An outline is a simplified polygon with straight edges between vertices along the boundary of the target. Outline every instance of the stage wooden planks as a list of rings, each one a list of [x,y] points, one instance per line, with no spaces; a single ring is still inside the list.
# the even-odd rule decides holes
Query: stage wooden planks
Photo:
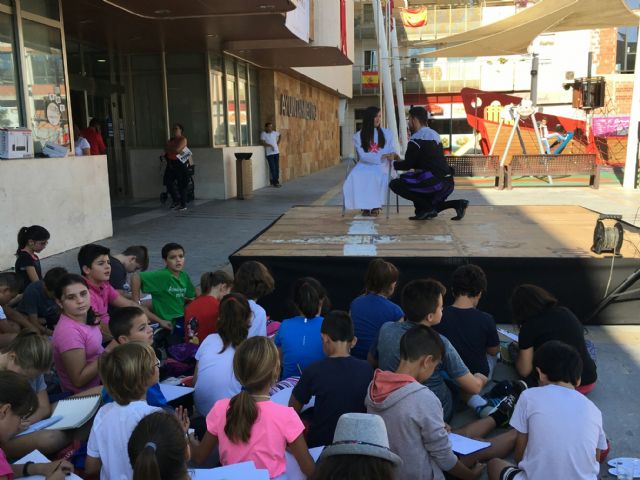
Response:
[[[410,257],[572,258],[604,258],[591,252],[593,232],[598,213],[580,206],[470,206],[464,219],[459,222],[450,221],[453,210],[442,212],[438,218],[427,221],[414,222],[407,219],[413,212],[412,207],[401,207],[399,215],[394,210],[388,220],[382,215],[378,217],[365,217],[349,212],[342,218],[340,207],[294,207],[277,220],[272,226],[234,254],[238,256],[330,257],[353,256]],[[622,252],[623,258],[639,258],[640,234],[634,229],[626,229]]]

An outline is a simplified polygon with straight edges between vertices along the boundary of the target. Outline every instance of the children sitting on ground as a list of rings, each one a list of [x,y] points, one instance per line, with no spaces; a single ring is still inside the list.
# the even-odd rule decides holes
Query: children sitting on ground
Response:
[[[138,271],[146,271],[148,267],[149,263],[148,251],[147,247],[140,245],[128,246],[122,253],[109,257],[111,268],[111,273],[109,278],[109,282],[113,288],[126,297],[130,299],[131,289],[128,280],[128,275]]]
[[[583,326],[577,317],[568,309],[559,305],[557,299],[546,290],[536,285],[524,284],[517,287],[514,291],[511,298],[511,307],[514,322],[520,327],[518,343],[519,349],[515,363],[517,372],[531,385],[535,386],[537,382],[534,372],[533,358],[535,350],[549,340],[560,340],[575,348],[580,355],[583,366],[581,377],[581,384],[576,388],[580,392],[586,394],[594,388],[597,378],[596,364],[589,354],[586,346]]]
[[[117,310],[110,319],[109,328],[115,344],[124,344],[130,342],[138,342],[152,346],[153,344],[153,331],[146,315],[142,309],[138,307],[124,307]],[[164,408],[168,407],[167,401],[160,388],[159,382],[147,388],[146,398],[146,402],[152,406]],[[105,404],[114,401],[105,386],[102,391],[102,399]]]
[[[22,293],[27,286],[31,283],[42,279],[42,274],[40,261],[38,254],[47,246],[50,235],[46,228],[38,225],[33,225],[29,227],[22,227],[19,231],[17,236],[18,248],[16,252],[15,272],[17,273],[22,283],[19,293]]]
[[[379,480],[392,480],[396,478],[395,467],[402,463],[401,458],[390,450],[386,426],[380,416],[363,413],[345,413],[338,420],[333,439],[333,444],[328,445],[322,452],[318,460],[316,471],[311,480],[352,480],[356,479]]]
[[[240,266],[235,274],[233,288],[235,292],[241,293],[248,298],[253,315],[249,332],[249,337],[258,336],[267,336],[267,317],[266,312],[263,307],[257,304],[257,300],[267,295],[273,291],[275,287],[274,279],[265,265],[256,261],[247,261]]]
[[[298,316],[283,321],[275,337],[275,343],[280,353],[283,369],[281,378],[285,379],[294,376],[300,376],[303,370],[312,363],[325,357],[322,345],[322,339],[320,335],[323,318],[320,314],[322,306],[322,298],[320,292],[308,278],[300,278],[293,285],[293,302],[299,312]],[[313,279],[314,282],[319,283],[317,280]]]
[[[80,248],[78,255],[78,261],[82,274],[87,281],[91,298],[91,306],[95,316],[99,319],[104,341],[111,340],[108,325],[110,317],[109,312],[109,306],[118,308],[130,306],[139,306],[139,302],[135,302],[125,297],[113,288],[109,282],[111,271],[109,259],[110,250],[103,246],[95,244],[87,244]],[[163,321],[150,312],[146,312],[150,318],[168,328],[168,323]]]
[[[485,468],[478,461],[507,455],[513,448],[515,440],[515,432],[511,431],[490,439],[491,446],[458,459],[452,450],[440,401],[433,392],[422,384],[431,376],[446,353],[442,338],[439,334],[426,325],[416,325],[407,331],[400,340],[400,364],[395,372],[376,370],[366,400],[367,412],[379,415],[383,418],[388,430],[390,448],[402,458],[403,462],[397,469],[397,478],[405,478],[431,480],[444,480],[443,471],[456,478],[467,480],[478,478]],[[507,424],[516,399],[512,397],[504,402],[490,416],[474,422],[455,432],[469,437],[482,438],[495,428]]]
[[[23,423],[23,427],[49,417],[52,411],[45,381],[44,375],[50,371],[53,361],[53,349],[48,338],[32,331],[22,330],[12,342],[0,351],[0,371],[12,371],[25,377],[36,394],[38,402],[37,408]],[[40,431],[14,438],[4,443],[3,448],[8,455],[13,458],[19,458],[36,449],[47,455],[57,452],[67,445],[72,439],[70,431],[50,430],[40,430]]]
[[[528,389],[521,394],[510,421],[517,434],[514,457],[518,464],[517,468],[503,460],[493,459],[489,464],[489,479],[494,480],[559,479],[598,479],[600,470],[598,460],[601,451],[607,449],[607,442],[603,428],[601,412],[590,400],[575,390],[580,384],[582,362],[580,354],[571,346],[559,341],[551,340],[535,349],[533,364],[540,380],[540,387]]]
[[[393,264],[379,258],[370,262],[365,278],[365,293],[352,301],[350,308],[350,315],[353,320],[355,336],[359,339],[352,351],[354,357],[366,360],[371,345],[375,339],[381,326],[387,322],[394,322],[402,319],[404,314],[399,306],[388,299],[394,294],[399,275],[397,268]]]
[[[9,440],[20,430],[23,420],[31,415],[38,407],[38,398],[25,377],[14,372],[8,371],[0,371],[0,448],[0,480],[10,480],[16,477],[27,477],[33,475],[41,475],[49,480],[62,480],[73,471],[73,467],[69,462],[61,460],[48,463],[39,463],[27,462],[23,464],[9,464],[2,449]]]
[[[55,368],[60,380],[60,385],[63,391],[77,393],[100,384],[97,361],[104,350],[102,346],[102,335],[99,327],[100,322],[91,309],[91,301],[86,279],[74,274],[66,274],[58,283],[55,290],[55,295],[62,312],[53,333],[54,361]]]
[[[189,442],[185,436],[183,428],[175,416],[167,413],[157,412],[145,416],[134,429],[128,442],[128,457],[133,469],[133,480],[188,480],[192,478],[188,472],[187,465],[191,455]]]
[[[285,450],[289,451],[294,457],[304,475],[308,476],[312,475],[315,467],[303,435],[304,427],[295,410],[270,401],[269,391],[272,384],[277,380],[280,369],[278,352],[271,339],[261,336],[246,339],[237,349],[233,362],[235,375],[243,387],[242,391],[230,399],[224,399],[217,402],[206,418],[207,430],[200,444],[193,452],[193,458],[198,463],[202,463],[217,445],[221,463],[227,465],[252,460],[258,469],[267,469],[271,479],[281,475],[286,471]]]
[[[378,337],[372,346],[369,356],[369,362],[375,367],[389,371],[395,371],[400,363],[400,340],[403,334],[418,324],[426,325],[430,327],[439,324],[442,316],[443,298],[446,290],[440,282],[432,279],[410,281],[403,289],[401,302],[405,317],[404,321],[386,323],[381,327]],[[433,374],[428,377],[426,384],[438,398],[442,404],[445,421],[449,421],[454,414],[455,400],[454,393],[458,393],[458,387],[462,394],[469,395],[478,395],[487,382],[487,378],[480,373],[472,374],[466,366],[455,349],[445,337],[440,336],[444,346],[444,354],[440,363]],[[450,380],[455,382],[456,386],[449,387],[446,382]]]
[[[44,279],[31,283],[24,291],[20,303],[16,306],[16,310],[25,315],[31,324],[42,334],[51,335],[59,316],[59,309],[55,299],[55,287],[61,278],[68,273],[66,269],[61,267],[53,267],[44,274]]]
[[[371,366],[365,361],[352,357],[349,352],[358,340],[354,337],[353,325],[348,313],[341,311],[332,311],[324,318],[321,328],[322,345],[326,358],[311,364],[303,370],[300,380],[295,387],[290,398],[289,405],[300,413],[303,406],[315,397],[313,413],[306,437],[309,447],[323,446],[331,443],[338,420],[342,414],[350,412],[365,413],[364,399],[373,374]]]
[[[187,305],[185,309],[185,341],[199,345],[205,340],[207,336],[217,331],[216,322],[218,321],[220,300],[229,293],[233,284],[233,278],[224,271],[219,270],[214,272],[206,272],[202,274],[200,283],[201,295]]]
[[[172,330],[171,343],[183,343],[185,338],[184,322],[185,302],[195,298],[195,289],[187,273],[183,271],[185,260],[185,252],[183,247],[176,243],[168,243],[162,247],[161,254],[166,267],[158,271],[134,273],[131,278],[132,298],[135,302],[140,302],[141,291],[152,295],[152,305],[154,313],[161,319],[159,323],[165,328]]]
[[[245,296],[239,293],[230,293],[223,298],[220,304],[220,315],[217,323],[218,329],[217,333],[209,335],[198,349],[195,356],[197,361],[193,381],[195,387],[194,396],[194,402],[197,409],[202,415],[206,415],[218,400],[232,397],[240,392],[241,386],[234,374],[233,365],[234,354],[238,346],[247,339],[251,317],[251,309]]]
[[[138,342],[129,342],[115,347],[111,352],[99,358],[98,365],[101,379],[108,393],[115,401],[100,408],[95,417],[89,438],[85,470],[88,475],[96,475],[99,471],[101,480],[128,478],[132,477],[132,470],[127,453],[127,445],[132,431],[143,417],[160,410],[147,404],[145,400],[148,388],[159,382],[159,363],[151,346]]]
[[[458,267],[453,273],[452,288],[455,303],[444,308],[441,322],[433,328],[449,340],[471,372],[479,373],[490,378],[497,359],[496,356],[500,347],[499,339],[494,318],[489,314],[478,310],[477,306],[482,296],[486,292],[487,282],[485,274],[479,266],[469,264]]]

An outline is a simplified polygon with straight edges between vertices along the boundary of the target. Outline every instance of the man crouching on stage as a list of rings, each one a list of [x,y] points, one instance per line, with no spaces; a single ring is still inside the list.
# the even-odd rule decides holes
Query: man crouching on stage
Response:
[[[415,209],[415,216],[409,217],[410,220],[424,220],[436,217],[440,211],[451,208],[455,209],[457,215],[451,220],[462,220],[469,202],[465,200],[459,200],[445,201],[454,190],[453,170],[446,162],[440,137],[438,133],[427,126],[428,118],[428,111],[422,107],[412,107],[409,111],[408,125],[412,133],[405,156],[405,160],[394,162],[394,169],[405,171],[400,177],[392,180],[389,186],[396,194],[413,202]]]

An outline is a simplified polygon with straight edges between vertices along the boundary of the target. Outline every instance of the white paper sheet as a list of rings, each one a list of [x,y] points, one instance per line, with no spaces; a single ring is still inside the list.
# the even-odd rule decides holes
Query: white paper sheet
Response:
[[[288,452],[285,453],[287,466],[286,469],[286,473],[278,478],[278,480],[304,480],[307,478],[302,472],[297,462],[293,456]],[[321,446],[309,449],[309,452],[314,460],[316,462],[325,447]]]
[[[253,461],[248,461],[237,464],[220,467],[212,469],[191,469],[190,472],[192,480],[230,480],[234,479],[241,480],[269,480],[269,474],[267,469],[256,469],[255,465]]]
[[[453,433],[449,433],[449,438],[452,444],[452,450],[457,453],[461,455],[467,455],[491,446],[491,443],[489,442],[478,441],[464,436]]]
[[[284,388],[271,396],[271,401],[272,401],[281,405],[288,406],[291,395],[294,388]],[[315,402],[315,397],[312,397],[308,403],[302,407],[303,412],[310,408],[314,406]]]
[[[194,388],[181,386],[172,385],[160,383],[160,389],[168,403],[174,400],[182,397],[188,395],[194,391]]]
[[[13,463],[18,464],[23,464],[29,461],[36,463],[49,463],[50,461],[47,457],[42,454],[39,450],[35,450]],[[33,475],[26,477],[19,477],[21,478],[33,480],[45,480],[45,477],[41,475]],[[66,479],[73,480],[82,480],[80,477],[74,474],[70,474],[65,477]]]
[[[510,339],[515,342],[518,342],[519,338],[520,337],[516,334],[505,329],[499,328],[497,328],[498,333],[499,333]]]

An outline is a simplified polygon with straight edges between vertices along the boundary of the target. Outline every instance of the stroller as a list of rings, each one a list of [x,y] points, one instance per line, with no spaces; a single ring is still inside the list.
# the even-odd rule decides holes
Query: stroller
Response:
[[[167,185],[165,177],[165,173],[167,166],[167,161],[164,155],[159,156],[161,167],[161,172],[165,189],[160,195],[160,201],[163,206],[165,205],[170,197],[170,191],[177,191],[177,180],[173,181],[173,185]],[[194,180],[195,170],[195,165],[189,164],[187,167],[187,195],[186,197],[187,203],[193,202],[195,198],[195,184]]]

